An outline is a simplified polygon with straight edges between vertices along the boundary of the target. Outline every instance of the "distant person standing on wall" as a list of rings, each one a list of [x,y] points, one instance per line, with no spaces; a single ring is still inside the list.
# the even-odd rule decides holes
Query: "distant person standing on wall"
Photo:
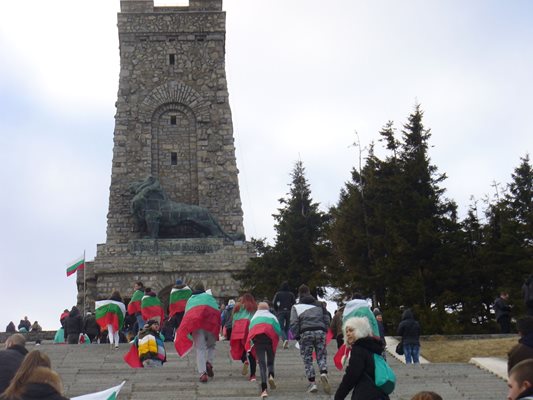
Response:
[[[288,282],[284,281],[281,285],[279,291],[275,295],[272,302],[274,310],[279,322],[281,329],[284,350],[288,348],[288,334],[290,323],[291,310],[296,301],[294,294],[290,290]]]
[[[522,293],[524,300],[524,301],[526,308],[526,314],[532,316],[533,316],[533,274],[532,274],[527,278],[522,287]]]
[[[420,343],[420,334],[421,330],[419,322],[415,320],[414,314],[411,309],[406,309],[402,315],[402,319],[398,327],[397,334],[402,337],[402,341],[403,345],[406,364],[412,364],[410,363],[419,364]]]
[[[511,306],[508,304],[509,296],[508,292],[502,291],[499,297],[495,300],[493,308],[494,308],[495,316],[497,322],[500,326],[501,333],[505,334],[510,333],[511,327]]]

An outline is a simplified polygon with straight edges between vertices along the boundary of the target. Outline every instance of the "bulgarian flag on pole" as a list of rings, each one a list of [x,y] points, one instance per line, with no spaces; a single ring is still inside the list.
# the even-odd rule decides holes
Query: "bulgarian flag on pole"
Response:
[[[124,304],[120,302],[112,300],[104,300],[100,301],[95,301],[95,317],[98,324],[103,330],[107,329],[108,324],[112,325],[114,330],[117,331],[121,329],[123,325],[124,320],[126,311]]]
[[[67,265],[66,273],[67,277],[73,274],[77,271],[83,269],[85,266],[85,254],[83,254],[83,255],[75,260],[74,260]]]
[[[257,310],[250,322],[248,337],[246,343],[246,351],[254,351],[253,342],[254,337],[261,334],[264,334],[268,336],[272,342],[273,353],[275,354],[281,334],[281,329],[277,317],[267,310]]]
[[[184,312],[186,304],[188,299],[191,297],[192,293],[191,289],[187,286],[186,286],[182,288],[172,288],[170,295],[169,306],[169,317],[171,317],[175,314],[179,312]]]
[[[209,332],[214,336],[215,340],[219,340],[219,336],[221,321],[221,317],[218,305],[216,301],[212,295],[204,292],[196,295],[192,295],[187,302],[184,315],[181,323],[176,333],[174,342],[175,348],[179,356],[182,357],[188,353],[193,345],[191,333],[199,329],[203,329]]]
[[[84,395],[71,398],[71,400],[116,400],[119,392],[121,388],[122,388],[126,381],[124,381],[119,385],[106,390],[94,393]]]
[[[161,300],[156,296],[144,295],[141,302],[141,311],[143,320],[146,321],[153,319],[159,320],[159,323],[162,324],[164,319],[164,312]]]

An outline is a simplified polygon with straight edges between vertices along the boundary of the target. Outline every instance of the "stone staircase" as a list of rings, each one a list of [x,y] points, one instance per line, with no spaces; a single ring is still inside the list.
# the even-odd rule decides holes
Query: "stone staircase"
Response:
[[[259,382],[252,383],[241,375],[242,363],[231,360],[229,356],[229,342],[217,342],[217,353],[214,365],[215,377],[206,384],[199,383],[196,370],[194,352],[181,359],[177,356],[172,343],[166,343],[168,362],[160,369],[132,369],[121,359],[129,348],[129,344],[122,344],[118,350],[110,349],[108,345],[58,345],[47,343],[38,346],[28,345],[29,349],[37,348],[49,355],[52,361],[53,367],[62,377],[66,396],[71,397],[107,389],[127,380],[118,398],[134,400],[159,399],[202,399],[219,400],[238,399],[242,400],[259,398]],[[506,397],[506,384],[504,380],[471,364],[436,364],[406,365],[391,357],[387,358],[397,376],[397,388],[390,398],[396,400],[408,400],[417,392],[423,390],[431,390],[440,394],[445,400],[464,399],[477,399],[500,400]],[[276,377],[277,389],[269,392],[269,399],[327,399],[333,396],[326,395],[320,387],[317,394],[306,394],[307,382],[298,349],[294,347],[292,342],[289,350],[278,349],[276,357]],[[334,392],[342,378],[342,372],[335,369],[332,359],[337,347],[331,342],[328,348],[329,353],[330,379]]]

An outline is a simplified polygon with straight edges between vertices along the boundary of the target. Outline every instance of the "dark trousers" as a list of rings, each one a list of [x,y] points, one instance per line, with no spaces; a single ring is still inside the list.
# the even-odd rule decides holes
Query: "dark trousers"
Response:
[[[250,376],[255,376],[256,372],[256,361],[254,357],[251,353],[246,353],[248,352],[244,351],[241,357],[241,360],[243,363],[247,361],[248,360],[250,368]]]
[[[274,362],[275,356],[271,340],[265,335],[259,335],[254,338],[254,346],[261,377],[261,387],[262,391],[267,389],[267,380],[270,375],[274,378]]]
[[[500,326],[501,332],[502,333],[507,334],[505,333],[510,333],[511,327],[511,319],[509,315],[503,315],[505,316],[501,316],[497,321]]]
[[[283,340],[287,340],[288,338],[288,334],[290,323],[290,318],[291,310],[281,310],[283,311],[278,311],[276,315],[281,328],[282,337],[280,338]]]

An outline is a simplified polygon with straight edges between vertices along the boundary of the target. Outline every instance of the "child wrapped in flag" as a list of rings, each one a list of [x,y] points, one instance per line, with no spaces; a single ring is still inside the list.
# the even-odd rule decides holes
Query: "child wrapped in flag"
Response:
[[[107,329],[108,333],[109,341],[111,348],[114,344],[115,349],[118,349],[119,345],[119,332],[123,326],[126,310],[120,294],[118,291],[114,291],[108,300],[97,301],[95,304],[95,314],[96,320],[102,331]]]
[[[269,310],[269,305],[265,302],[259,302],[257,310],[250,322],[248,337],[246,344],[246,350],[255,356],[259,365],[261,381],[261,398],[268,397],[267,388],[267,379],[271,389],[275,389],[276,386],[274,378],[275,374],[274,369],[275,355],[279,340],[282,333],[278,319]]]
[[[181,323],[185,311],[185,307],[188,300],[192,296],[192,291],[181,279],[177,279],[175,284],[172,289],[169,298],[169,318],[174,329],[177,329]]]
[[[124,356],[124,360],[133,368],[138,368],[142,367],[151,368],[162,366],[165,361],[166,363],[166,352],[164,346],[164,342],[160,334],[160,325],[158,321],[154,320],[148,320],[137,336],[134,340],[130,348],[130,351]]]
[[[141,311],[143,320],[146,321],[153,319],[158,321],[161,325],[164,319],[164,313],[163,306],[161,300],[157,296],[155,292],[150,288],[145,288],[145,294],[141,301]]]
[[[230,353],[233,360],[240,360],[243,364],[242,375],[247,375],[248,371],[248,365],[250,368],[250,381],[256,381],[256,362],[255,358],[252,354],[248,354],[245,349],[248,336],[248,330],[250,321],[257,309],[257,304],[253,295],[249,293],[245,293],[239,300],[233,309],[232,328],[230,339]]]

